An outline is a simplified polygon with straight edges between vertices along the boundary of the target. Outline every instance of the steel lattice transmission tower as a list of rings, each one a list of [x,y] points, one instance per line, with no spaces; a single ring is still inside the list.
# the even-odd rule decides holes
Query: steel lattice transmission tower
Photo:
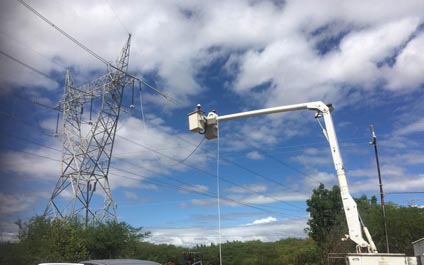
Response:
[[[62,172],[54,189],[44,214],[46,217],[57,218],[77,217],[84,218],[86,225],[94,222],[117,221],[116,212],[116,206],[113,200],[109,180],[109,171],[117,126],[125,87],[134,82],[132,77],[127,74],[129,58],[131,36],[130,34],[128,40],[123,48],[115,66],[109,65],[107,73],[93,81],[79,87],[74,87],[69,70],[67,71],[64,92],[64,97],[60,107],[63,112],[62,150]],[[89,110],[84,111],[85,105]]]

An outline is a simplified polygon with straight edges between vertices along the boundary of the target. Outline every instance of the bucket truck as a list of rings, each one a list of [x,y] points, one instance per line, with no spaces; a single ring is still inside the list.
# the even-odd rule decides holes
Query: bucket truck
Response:
[[[189,123],[189,130],[193,132],[198,132],[204,134],[206,139],[210,140],[218,137],[218,123],[229,120],[269,114],[295,111],[302,110],[311,110],[316,112],[315,118],[323,118],[326,127],[322,127],[323,133],[329,144],[339,184],[344,211],[348,227],[348,233],[343,240],[351,239],[356,245],[356,253],[347,254],[346,259],[348,265],[379,265],[383,264],[388,265],[409,265],[416,264],[403,254],[391,254],[387,253],[379,254],[370,233],[360,218],[356,203],[350,194],[346,177],[344,166],[339,148],[338,142],[331,115],[334,108],[331,104],[327,105],[320,101],[303,103],[250,111],[220,116],[214,111],[210,112],[206,115],[201,109],[201,105],[199,103],[196,110],[188,115]]]

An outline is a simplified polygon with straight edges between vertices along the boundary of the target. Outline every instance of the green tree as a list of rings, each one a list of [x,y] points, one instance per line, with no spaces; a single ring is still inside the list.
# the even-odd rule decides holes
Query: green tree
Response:
[[[90,254],[90,258],[100,259],[121,258],[134,257],[137,244],[140,241],[145,237],[149,235],[149,232],[141,233],[142,228],[135,228],[124,222],[117,223],[111,221],[104,223],[98,223],[87,228],[85,232],[85,236],[87,241],[87,248]]]
[[[390,251],[392,253],[404,253],[408,255],[413,255],[413,249],[411,243],[423,237],[424,235],[424,209],[422,208],[410,206],[406,207],[397,205],[393,203],[388,203],[385,205],[386,215],[386,219]],[[357,200],[358,208],[365,223],[367,225],[379,252],[386,252],[386,244],[382,209],[380,205],[375,204],[372,197],[370,201],[366,196],[363,196]]]
[[[339,217],[343,211],[343,207],[339,187],[335,185],[331,190],[326,189],[323,183],[321,183],[318,188],[314,189],[311,198],[306,201],[307,205],[307,210],[310,214],[310,217],[307,223],[308,227],[306,230],[309,236],[319,244],[321,244],[326,241],[331,231],[333,230],[334,226],[340,223]]]
[[[19,243],[12,245],[7,245],[3,244],[0,250],[13,248],[21,254],[14,257],[10,255],[0,258],[0,261],[14,259],[13,264],[36,264],[44,262],[76,262],[88,259],[115,258],[131,258],[136,254],[138,243],[150,233],[142,233],[140,228],[135,228],[124,222],[118,223],[113,222],[99,223],[85,228],[84,223],[77,219],[47,219],[41,216],[37,216],[32,218],[27,222],[18,221],[19,231]]]
[[[26,261],[29,264],[37,264],[43,262],[50,262],[61,261],[74,262],[79,261],[88,257],[88,253],[85,240],[83,236],[84,230],[82,224],[76,220],[72,220],[46,219],[40,216],[35,216],[27,224],[20,221],[17,222],[19,228],[19,244],[21,248],[25,249],[25,255],[21,259]]]
[[[329,254],[334,253],[342,253],[351,252],[356,248],[350,240],[346,241],[341,240],[348,231],[339,187],[335,184],[331,190],[325,188],[324,184],[321,183],[318,188],[314,189],[310,199],[307,202],[307,210],[310,214],[310,217],[307,223],[308,227],[306,230],[308,234],[317,244],[319,248],[320,264],[344,264],[344,261],[339,259],[329,259]]]

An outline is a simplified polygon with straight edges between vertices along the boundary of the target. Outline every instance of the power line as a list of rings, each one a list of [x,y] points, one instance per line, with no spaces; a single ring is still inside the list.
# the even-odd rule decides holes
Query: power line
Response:
[[[177,165],[178,164],[179,164],[183,163],[189,159],[198,149],[203,143],[204,143],[205,139],[203,136],[202,139],[199,143],[192,151],[192,152],[183,159],[178,161]]]
[[[177,162],[179,162],[180,161],[172,157],[164,154],[158,151],[147,146],[127,138],[119,135],[117,135],[118,137],[123,139],[129,142],[142,147],[148,150],[167,158]],[[183,164],[193,169],[197,170],[206,174],[206,175],[211,177],[215,177],[215,175],[210,172],[189,164],[185,162],[180,163]],[[296,208],[304,210],[301,208],[295,205],[293,205],[287,202],[279,200],[263,194],[259,194],[272,199],[276,201],[276,202],[280,202]],[[227,179],[222,178],[220,179],[224,181],[232,184],[241,188],[245,190],[249,190],[249,189],[241,185],[239,185]],[[250,191],[251,191],[258,194],[258,192],[254,191],[251,188]]]
[[[21,137],[18,136],[13,134],[2,132],[0,130],[0,134],[1,134],[8,137],[12,137],[25,142],[36,145],[52,150],[57,152],[61,152],[61,150],[54,148],[53,147],[42,144],[37,141]]]
[[[194,193],[208,197],[212,198],[216,198],[216,195],[214,194],[203,192],[193,191],[192,189],[188,189],[180,186],[162,182],[157,180],[154,181],[145,179],[145,177],[139,174],[122,169],[121,169],[114,167],[110,167],[112,168],[119,171],[127,173],[144,178],[142,181],[154,184],[160,183],[162,187],[163,186],[165,185],[165,186],[179,189],[180,190],[187,192]],[[264,208],[249,204],[237,201],[233,199],[226,197],[221,197],[221,199],[237,204],[241,205],[269,213],[281,213],[282,212],[278,212],[265,209]],[[120,177],[122,177],[134,180],[138,180],[140,181],[142,179],[133,178],[126,176],[121,175]]]
[[[80,42],[62,29],[56,25],[40,13],[24,1],[22,0],[16,0],[29,10],[45,22],[51,26],[82,49],[87,52],[101,62],[117,71],[118,71],[140,82],[144,85],[148,87],[169,101],[175,104],[179,103],[174,99],[168,95],[160,91],[148,83],[143,79],[130,74],[122,70],[115,66]]]
[[[184,191],[189,193],[193,193],[205,196],[212,198],[216,198],[216,195],[209,193],[204,192],[200,192],[177,185],[168,183],[162,181],[156,180],[155,181],[151,180],[147,180],[145,176],[123,169],[111,166],[111,168],[119,171],[141,177],[144,179],[135,178],[127,177],[129,176],[119,175],[122,177],[134,180],[142,181],[153,184],[158,185],[172,189],[176,188],[181,191]],[[241,205],[259,210],[266,212],[272,212],[281,214],[281,212],[272,211],[267,209],[250,204],[237,201],[228,197],[224,197],[224,200]],[[4,135],[13,137],[20,140],[46,148],[53,150],[57,152],[62,152],[55,148],[39,143],[35,141],[9,134],[0,132],[0,133]],[[61,160],[42,155],[27,151],[12,149],[15,151],[42,158],[57,162],[61,162]],[[174,178],[171,178],[181,183],[186,185],[190,185],[190,184],[179,180]],[[115,173],[109,173],[112,175],[116,175]],[[281,210],[286,210],[285,208]],[[132,163],[128,163],[133,165]]]
[[[0,34],[2,34],[4,38],[10,39],[14,41],[26,49],[30,49],[31,50],[35,53],[52,63],[58,66],[63,70],[66,70],[66,66],[63,64],[53,60],[47,56],[36,50],[32,47],[13,37],[3,31],[0,30]]]
[[[27,151],[22,150],[12,149],[13,151],[22,153],[38,157],[45,159],[46,159],[57,162],[61,162],[61,160],[57,159],[42,155]]]
[[[189,189],[176,185],[162,182],[157,180],[155,181],[144,179],[142,179],[142,181],[153,184],[158,184],[161,186],[171,188],[173,189],[176,188],[179,190],[191,193],[195,193],[201,195],[213,198],[217,197],[213,194],[207,193],[194,191],[191,189]],[[281,215],[281,212],[279,212],[268,210],[264,208],[249,204],[236,201],[236,200],[226,197],[222,198],[227,201],[255,209],[269,213],[280,213]],[[61,162],[61,160],[52,158],[47,156],[41,155],[27,151],[21,150],[16,150],[14,149],[13,151],[19,152],[49,160],[57,162]],[[137,176],[145,178],[144,176],[125,170],[114,167],[110,167],[112,168],[119,171],[131,174]],[[116,175],[124,178],[141,181],[141,179],[133,178],[127,176],[114,174],[115,173],[109,173],[112,175]]]
[[[226,159],[223,160],[234,165],[242,169],[247,171],[252,174],[274,183],[283,187],[283,188],[291,190],[300,194],[305,196],[305,194],[286,186],[279,182],[271,178],[265,176],[257,172],[243,166],[233,161]],[[276,202],[281,202],[295,208],[304,210],[303,208],[281,200],[272,196],[260,193],[255,190],[250,188],[243,185],[238,184],[230,180],[224,178],[220,178],[225,182],[229,183],[244,190],[249,191],[254,193],[271,199]],[[205,173],[212,178],[216,176],[210,172],[204,170],[190,165],[186,163],[184,163],[187,159],[182,160],[182,161],[170,156],[165,155],[162,153],[157,151],[157,149],[154,150],[138,143],[132,141],[132,143],[135,143],[149,151],[153,151],[158,154],[177,162],[179,164],[183,164],[191,166],[192,168]],[[192,143],[188,141],[181,137],[178,137],[187,143],[192,144]],[[200,144],[190,153],[193,154],[196,149],[200,146]],[[146,169],[157,174],[161,174],[150,169]],[[128,138],[122,137],[123,138],[128,141]],[[140,169],[144,167],[138,166]],[[283,210],[288,210],[287,208]],[[188,183],[183,183],[186,184]]]
[[[86,46],[74,38],[52,22],[28,4],[22,0],[16,0],[32,12],[41,19],[54,28],[81,48],[87,52],[100,61],[109,66],[109,62],[104,59],[100,56],[91,50]]]
[[[227,182],[246,190],[250,190],[252,192],[257,194],[261,196],[267,197],[273,199],[278,202],[279,200],[264,194],[259,193],[253,190],[242,186],[228,180],[225,180],[225,182]],[[127,161],[127,164],[131,165],[137,168],[143,169],[158,175],[162,175],[163,174],[159,172],[142,166],[137,164],[131,163]],[[169,176],[163,176],[165,177],[173,180],[184,185],[190,185],[192,184],[183,181],[177,178],[176,178]],[[267,206],[271,208],[276,208],[280,210],[288,211],[292,211],[294,210],[289,210],[284,208]],[[299,209],[304,210],[303,208],[298,207]]]
[[[285,189],[293,191],[298,193],[302,195],[306,195],[305,194],[298,191],[287,186],[287,187],[283,184],[269,177],[267,177],[253,170],[243,166],[229,159],[221,158],[220,160],[224,161],[233,165],[250,173],[253,175],[254,175],[266,180],[278,185],[284,188]],[[300,208],[297,206],[291,205],[291,204],[287,202],[283,202],[296,208]],[[182,140],[190,144],[193,144],[188,141],[180,137]],[[223,180],[234,184],[236,183],[221,178]],[[241,186],[240,186],[240,187],[244,188]],[[281,200],[276,200],[279,201]]]
[[[153,149],[141,144],[124,137],[118,135],[118,136],[132,143],[140,146],[148,150],[156,153],[174,161],[179,162],[176,164],[184,164],[192,168],[205,173],[208,176],[215,178],[215,175],[212,173],[185,163],[185,159],[181,161],[174,158],[166,155]],[[259,193],[252,189],[236,183],[230,180],[221,177],[222,181],[229,183],[235,186],[239,187],[244,190],[249,191],[254,193],[271,199],[276,202],[280,202],[288,205],[295,208],[302,209],[303,211],[303,208],[288,202],[283,201],[272,196],[267,195]],[[264,179],[272,182],[286,189],[291,190],[300,194],[306,195],[298,191],[287,187],[281,183],[256,172],[240,165],[232,161],[227,159],[223,159],[223,160],[249,172]],[[187,143],[194,145],[194,144],[181,137],[177,135],[178,138]],[[203,141],[205,137],[201,142],[190,155],[190,157]]]
[[[203,139],[190,154],[189,156],[182,160],[178,160],[172,157],[165,155],[162,153],[158,151],[141,144],[119,135],[116,135],[119,137],[131,142],[131,143],[136,144],[148,150],[172,160],[178,162],[178,164],[184,164],[189,166],[199,171],[206,173],[208,176],[215,177],[215,175],[209,172],[199,168],[190,165],[184,162],[200,147],[200,146],[203,142]],[[262,196],[267,197],[275,201],[276,202],[280,202],[281,200],[268,195],[262,194],[254,190],[241,185],[227,179],[223,178],[222,179],[222,180],[233,185]],[[289,204],[287,205],[300,209],[304,209],[297,206],[291,205],[290,203],[282,201],[282,203]],[[161,174],[150,169],[147,169],[157,174]],[[140,166],[136,167],[142,168],[144,168]],[[187,185],[189,184],[187,183],[183,183]],[[180,182],[182,181],[176,180]],[[60,150],[55,150],[58,151]],[[288,209],[283,209],[286,210]]]
[[[282,154],[298,152],[304,151],[306,147],[307,148],[313,146],[321,146],[322,144],[322,148],[328,148],[328,143],[325,141],[320,141],[318,142],[310,142],[302,144],[288,145],[274,145],[269,147],[269,149],[272,153],[277,154]],[[351,144],[364,143],[368,141],[365,137],[353,137],[351,138],[345,138],[344,140],[340,140],[339,143],[341,146]],[[233,154],[243,153],[244,156],[244,151],[229,151],[227,152],[223,152],[224,156],[229,156],[234,157],[235,155]],[[257,147],[251,145],[251,147],[260,151],[264,150]],[[285,151],[277,151],[275,150],[280,150],[283,149],[289,149]],[[352,141],[354,140],[359,140],[357,141]],[[269,153],[269,151],[266,152]]]
[[[384,194],[388,195],[395,194],[424,194],[424,191],[412,191],[410,192],[385,192]]]
[[[29,69],[48,79],[57,83],[57,81],[51,78],[45,73],[44,73],[29,65],[12,56],[1,50],[0,49],[0,53],[4,56]]]
[[[230,180],[223,178],[220,179],[223,181],[229,183],[244,190],[257,194],[264,197],[272,199],[275,202],[281,202],[290,206],[294,207],[298,209],[304,210],[304,209],[295,205],[293,205],[287,202],[281,201],[281,199],[278,199],[272,196],[271,196],[257,192],[257,191],[252,189],[236,183]],[[127,163],[136,167],[142,169],[149,171],[155,174],[161,175],[162,173],[159,172],[151,169],[150,168],[146,168],[138,164],[136,165],[127,161]],[[180,163],[183,164],[188,165],[184,161],[178,160],[172,157],[165,155],[164,154],[153,149],[150,149],[150,151],[153,151],[159,155],[163,156],[169,159],[171,159]],[[215,175],[205,170],[192,166],[193,169],[200,171],[204,173],[208,176],[215,179]],[[176,181],[185,185],[191,185],[176,178],[173,178],[169,176],[165,177],[170,178]],[[130,139],[120,136],[118,136],[128,141]],[[283,208],[279,208],[286,211],[290,211],[290,210]],[[145,146],[140,144],[141,147],[146,148]],[[137,141],[132,143],[137,144]]]
[[[115,11],[112,7],[109,1],[108,0],[104,0],[104,1],[108,6],[118,21],[119,23],[124,29],[129,35],[130,33],[128,29],[124,24]]]

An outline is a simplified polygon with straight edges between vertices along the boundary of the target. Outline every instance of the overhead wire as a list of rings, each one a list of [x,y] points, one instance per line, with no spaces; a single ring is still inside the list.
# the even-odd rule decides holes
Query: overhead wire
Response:
[[[322,141],[310,142],[305,143],[301,144],[289,145],[283,144],[285,145],[276,145],[270,146],[268,150],[272,151],[272,153],[281,154],[291,153],[295,152],[304,151],[306,147],[307,148],[313,146],[321,146],[328,148],[328,146],[327,142],[323,139]],[[339,141],[339,145],[348,144],[363,143],[364,141],[368,142],[369,139],[365,137],[353,137],[349,138],[345,138]],[[235,154],[238,154],[245,155],[245,151],[229,151],[227,152],[223,152],[223,156],[228,156],[235,157]],[[259,150],[264,150],[262,149],[251,145],[252,148]],[[288,150],[280,152],[275,150],[280,150],[282,149],[288,149]]]
[[[187,159],[181,160],[162,154],[164,153],[158,152],[157,148],[154,149],[150,148],[146,148],[147,146],[140,144],[138,145],[142,147],[159,155],[161,155],[178,163],[174,165],[183,164],[190,166],[194,169],[203,172],[208,176],[215,178],[215,175],[212,173],[185,163]],[[244,190],[252,192],[270,199],[275,202],[281,202],[281,200],[273,196],[262,194],[253,189],[236,183],[228,179],[220,177],[222,181],[229,183]],[[282,201],[282,203],[286,204],[292,207],[303,210],[304,209],[292,203]],[[224,160],[242,169],[246,168],[230,160],[226,159]],[[283,184],[269,178],[264,178],[270,180],[275,183],[287,189]],[[189,144],[194,145],[189,141],[177,135],[176,137]],[[191,156],[202,143],[205,138],[196,146],[196,147],[190,155]],[[259,176],[263,178],[263,175],[252,171],[250,171]],[[131,141],[130,139],[124,137],[123,136],[124,140]],[[136,144],[136,142],[132,141],[133,144]],[[119,134],[118,137],[122,137]],[[300,194],[304,195],[303,193]]]
[[[173,189],[177,189],[186,192],[201,195],[212,198],[216,198],[216,195],[205,192],[196,191],[185,187],[157,180],[150,180],[152,179],[147,180],[145,176],[123,169],[119,168],[115,166],[110,166],[110,168],[126,173],[141,177],[142,179],[137,178],[137,179],[122,175],[120,176],[122,177],[135,180],[142,181],[153,184],[159,184],[159,186],[167,187]],[[244,203],[228,197],[223,197],[223,200],[236,204],[242,205],[251,208],[265,212],[272,213],[277,213],[282,214],[281,211],[270,210],[263,207],[261,207],[247,203]],[[2,134],[36,145],[53,150],[60,153],[62,151],[60,150],[32,140],[27,139],[17,136],[0,132]],[[15,151],[42,158],[57,162],[61,162],[61,160],[23,150],[12,149]],[[180,181],[178,181],[184,184],[188,185],[190,184]],[[112,175],[117,175],[113,173],[109,173]]]
[[[46,129],[41,126],[39,121],[37,117],[35,117],[35,112],[31,111],[30,114],[32,115],[28,121],[28,119],[24,119],[15,113],[5,112],[0,112],[0,115],[4,115],[6,117],[13,119],[14,123],[16,121],[27,126],[34,127],[40,132],[44,135],[48,136],[52,136],[54,135],[48,132],[50,131]],[[25,97],[21,96],[17,94],[12,95],[19,99],[35,105],[42,106],[51,109],[58,110],[54,108],[56,107],[52,107],[41,104],[35,100],[31,100]],[[8,128],[10,127],[4,127],[4,129]],[[16,104],[12,104],[12,108],[14,105]],[[28,116],[27,114],[26,117]],[[34,123],[35,120],[35,125]]]
[[[42,155],[27,151],[24,150],[12,149],[13,151],[22,153],[38,157],[50,160],[52,161],[61,162],[61,160],[57,159]]]
[[[104,59],[86,46],[74,38],[52,22],[32,7],[24,1],[22,0],[16,0],[20,3],[41,19],[58,31],[63,35],[69,39],[81,48],[87,52],[100,61],[109,66],[109,62]]]
[[[143,181],[149,183],[169,188],[174,190],[175,188],[181,191],[183,191],[196,194],[201,195],[212,198],[217,198],[217,196],[209,193],[196,191],[191,189],[173,184],[163,182],[163,181],[147,179],[144,176],[124,169],[118,168],[114,166],[110,166],[111,169],[141,177],[144,179],[136,178],[132,178],[124,175],[120,175],[115,173],[109,173],[110,175],[114,175],[125,178],[139,181]],[[282,214],[282,212],[273,210],[269,210],[262,207],[238,201],[234,199],[227,197],[219,197],[223,200],[231,203],[245,206],[254,209],[268,213]],[[27,151],[21,150],[13,150],[13,151],[19,152],[38,157],[46,159],[57,162],[61,162],[61,160],[42,155]],[[304,217],[302,216],[295,216],[291,214],[290,216],[295,217]],[[39,144],[40,145],[46,147],[45,145]],[[56,149],[59,153],[61,151]]]
[[[0,135],[1,134],[8,137],[12,137],[22,141],[24,141],[28,143],[40,146],[54,151],[61,152],[61,150],[55,148],[47,145],[42,144],[35,140],[33,140],[26,138],[21,137],[14,134],[12,134],[0,131]]]
[[[104,1],[108,6],[110,10],[111,10],[115,17],[118,21],[119,23],[128,34],[131,34],[127,27],[125,25],[119,17],[115,11],[112,7],[112,6],[109,0],[104,0]]]
[[[57,80],[55,80],[48,76],[47,74],[40,71],[24,62],[9,54],[1,50],[0,49],[0,53],[4,56],[11,60],[12,60],[17,63],[31,70],[48,79],[56,83],[57,83]]]
[[[183,187],[180,186],[167,183],[165,185],[163,182],[156,180],[148,180],[143,176],[139,174],[115,167],[110,166],[112,167],[111,168],[116,170],[130,174],[144,178],[144,179],[139,179],[133,178],[126,176],[120,176],[122,177],[131,179],[136,180],[141,180],[150,183],[154,184],[157,183],[161,183],[161,186],[166,185],[173,188],[173,189],[176,188],[183,191],[197,194],[212,198],[217,198],[216,194],[212,194],[204,192],[194,191],[194,190]],[[280,213],[281,215],[281,212],[274,211],[270,210],[250,204],[244,203],[227,197],[223,197],[222,199],[229,202],[245,206],[251,208],[270,213]]]
[[[48,19],[28,4],[22,0],[15,0],[17,1],[37,16],[55,29],[82,49],[107,66],[112,68],[132,78],[141,82],[145,85],[169,101],[175,104],[179,104],[177,101],[168,95],[160,91],[144,80],[143,78],[137,77],[122,70],[111,63],[93,51],[73,37],[61,28]]]
[[[188,160],[198,149],[203,143],[204,143],[205,139],[203,136],[202,138],[198,145],[185,157],[181,160],[178,160],[176,164],[175,165],[181,164]]]
[[[142,147],[157,154],[167,158],[168,159],[175,161],[180,161],[175,158],[171,156],[169,156],[158,151],[145,145],[127,138],[120,135],[116,136],[131,143]],[[215,178],[216,176],[212,173],[192,165],[185,162],[180,163],[183,164],[191,168],[204,173],[208,176]],[[239,185],[227,179],[220,178],[222,179],[220,180],[224,180],[224,181],[232,184],[246,190],[250,190],[249,189],[241,185]],[[292,206],[292,207],[304,210],[304,209],[296,205],[293,205],[289,203],[283,201],[282,203]],[[266,197],[272,198],[272,197],[262,194],[265,198]],[[275,199],[273,199],[277,202],[281,202],[281,200]],[[259,193],[255,191],[252,192],[257,193]]]
[[[105,64],[114,68],[117,70],[120,70],[107,61],[97,54],[91,50],[86,46],[74,38],[59,27],[54,24],[40,13],[33,8],[22,0],[16,0],[19,2],[35,14],[44,21],[53,27],[66,37],[72,41],[87,52]],[[138,78],[131,75],[128,75],[140,81],[140,85],[142,83],[144,84],[155,91],[161,93],[143,80]],[[182,162],[183,162],[189,158],[197,149],[201,144],[203,140],[193,151],[187,158],[181,161]],[[169,99],[168,98],[167,96],[162,94],[165,98]]]
[[[245,186],[236,183],[227,179],[222,178],[222,180],[235,186],[239,187],[243,189],[268,198],[276,202],[280,202],[282,200],[272,196],[263,194],[260,193],[255,190]],[[276,184],[280,185],[285,188],[287,187],[284,185],[270,178],[268,178],[254,171],[240,165],[232,161],[228,160],[226,160],[226,161],[231,163],[240,168],[244,169],[253,174],[261,177],[265,177],[263,178],[273,182]],[[283,203],[293,207],[296,208],[304,210],[302,209],[304,208],[299,207],[288,202],[283,202]],[[212,177],[214,177],[214,175],[208,172],[203,170],[203,172],[205,172]],[[173,159],[174,161],[179,162],[185,162],[179,160]],[[180,138],[187,142],[189,142],[182,138]],[[199,170],[199,167],[195,169]],[[289,209],[283,209],[287,211]],[[192,153],[194,153],[195,149]],[[171,157],[167,157],[168,159]],[[304,195],[303,193],[300,194]],[[162,153],[157,153],[160,154]]]
[[[29,50],[33,51],[33,52],[42,57],[48,61],[58,66],[63,70],[66,70],[66,65],[63,64],[53,60],[47,56],[38,51],[29,45],[26,44],[13,37],[5,32],[1,30],[0,29],[0,34],[2,35],[9,40],[12,40],[20,45],[26,49]]]
[[[229,159],[220,158],[220,160],[227,162],[254,175],[260,177],[264,179],[280,186],[286,189],[288,189],[301,194],[305,196],[305,194],[291,188],[271,178],[264,176],[264,175],[257,172],[241,165]],[[257,193],[257,192],[241,185],[239,185],[227,179],[220,178],[227,182],[240,187],[246,190],[249,190],[255,192],[253,193]],[[287,202],[282,202],[284,203],[291,206],[295,208],[300,208],[300,207],[291,203]],[[266,195],[266,197],[273,198],[273,200],[280,202],[281,200],[282,199],[277,199]],[[180,139],[190,144],[192,144],[192,143],[180,137]],[[213,174],[209,174],[212,175],[213,177]]]
[[[162,176],[168,179],[171,179],[175,181],[184,185],[190,185],[192,184],[183,181],[177,178],[176,178],[169,176],[163,176],[163,174],[162,173],[149,168],[144,167],[139,164],[136,165],[136,164],[126,161],[126,163],[135,167],[141,169],[145,170],[157,175],[158,176]],[[234,184],[234,186],[238,186],[245,189],[246,190],[250,190],[254,193],[256,193],[262,196],[271,198],[272,200],[272,197],[262,194],[259,193],[253,190],[246,188],[235,183],[227,180],[224,181],[227,182]],[[267,206],[267,207],[285,211],[295,211],[289,209],[278,207]],[[299,209],[304,210],[303,208],[299,208]],[[120,159],[118,158],[118,160],[122,160]]]
[[[297,152],[301,151],[302,152],[307,148],[313,145],[322,145],[326,143],[325,141],[318,141],[314,142],[308,142],[303,144],[287,145],[286,144],[282,146],[277,145],[273,145],[269,150],[284,149],[294,149],[292,150],[282,152],[278,152],[278,154]],[[354,137],[350,138],[345,138],[339,141],[340,145],[346,144],[351,144],[362,143],[364,139],[369,139],[362,137]],[[221,158],[224,156],[231,155],[232,158],[236,155],[233,155],[239,153],[245,157],[245,150],[241,151],[221,152]],[[191,145],[196,146],[197,144],[189,141],[185,139],[179,135],[174,135],[174,136]],[[252,145],[251,145],[249,146],[259,151],[263,151],[264,150]],[[141,111],[141,120],[145,120],[143,111]],[[139,109],[132,109],[132,113],[137,113]],[[362,140],[360,141],[351,141],[353,140]],[[231,163],[231,160],[226,161]],[[205,152],[210,153],[209,150]],[[149,125],[153,126],[154,124]],[[325,146],[328,148],[328,145]],[[268,151],[265,153],[269,153]]]

